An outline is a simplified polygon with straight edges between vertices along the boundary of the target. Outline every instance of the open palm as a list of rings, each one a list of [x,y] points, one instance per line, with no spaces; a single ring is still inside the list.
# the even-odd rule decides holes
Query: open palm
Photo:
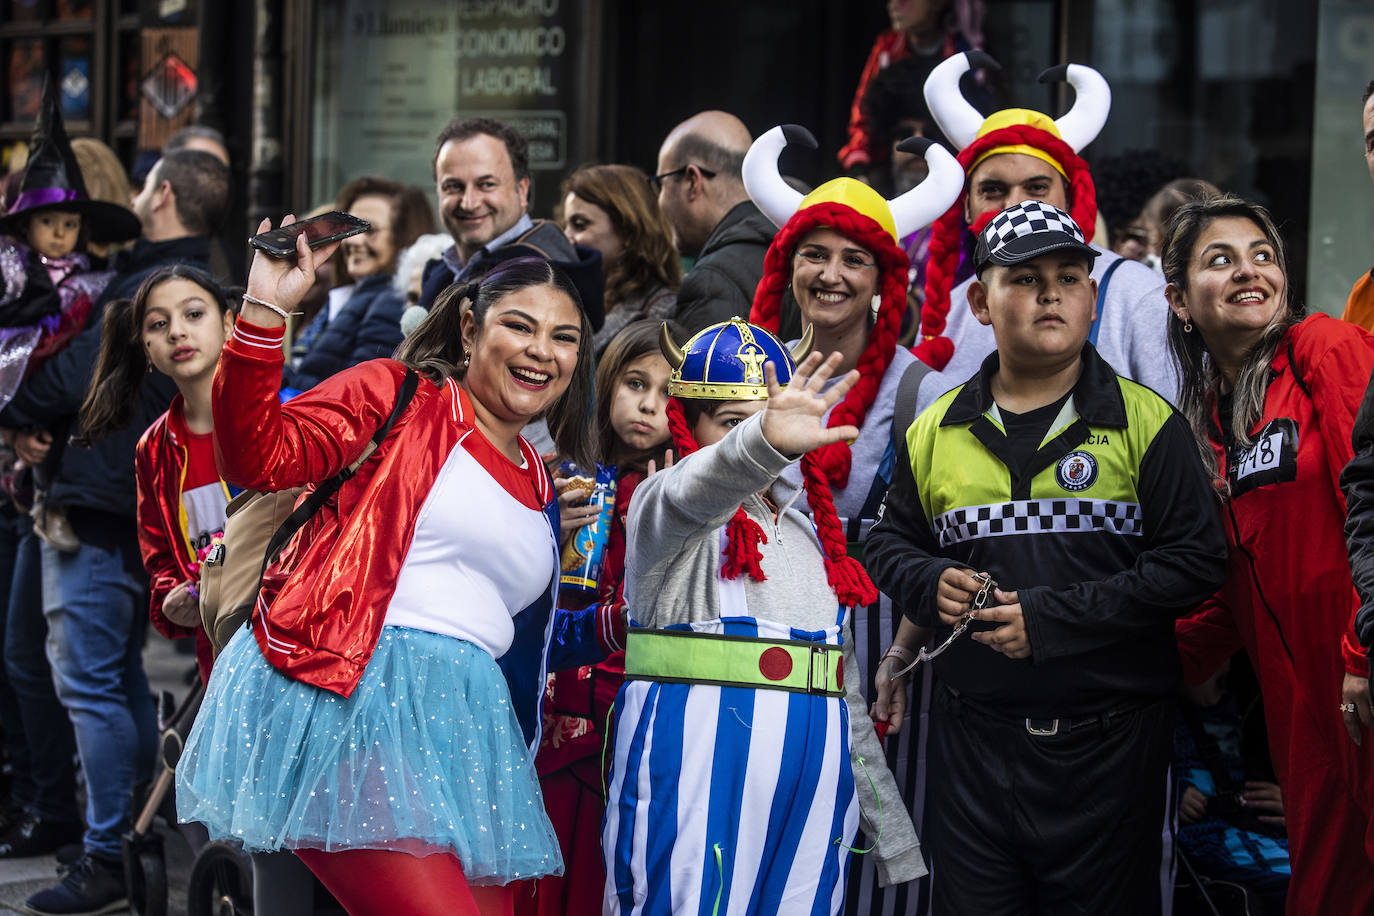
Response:
[[[857,371],[851,371],[826,390],[825,386],[842,360],[842,354],[836,351],[823,361],[820,352],[809,355],[795,370],[787,387],[780,388],[773,362],[765,363],[765,376],[770,394],[761,419],[763,435],[772,446],[784,455],[796,456],[834,442],[856,439],[858,428],[850,425],[827,428],[824,422],[825,413],[843,398],[860,377]]]
[[[296,256],[294,260],[271,257],[261,250],[255,250],[249,273],[246,287],[248,294],[274,304],[288,312],[293,311],[313,285],[316,269],[330,257],[340,243],[334,242],[311,250],[303,234],[296,238]],[[270,220],[264,219],[258,227],[259,234],[272,228]],[[282,219],[281,227],[289,226],[296,221],[293,215],[288,215]]]

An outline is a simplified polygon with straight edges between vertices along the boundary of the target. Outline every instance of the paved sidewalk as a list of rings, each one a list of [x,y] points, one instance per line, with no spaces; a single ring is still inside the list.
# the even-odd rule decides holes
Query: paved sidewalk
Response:
[[[46,856],[28,859],[0,860],[0,916],[27,912],[23,905],[28,896],[58,881],[57,864],[54,857]],[[145,665],[155,698],[163,690],[170,690],[178,700],[186,693],[185,673],[195,666],[194,655],[178,654],[168,640],[150,630],[144,655]],[[190,851],[184,840],[159,822],[158,829],[163,836],[167,863],[169,889],[168,916],[186,916],[185,890],[191,863]]]

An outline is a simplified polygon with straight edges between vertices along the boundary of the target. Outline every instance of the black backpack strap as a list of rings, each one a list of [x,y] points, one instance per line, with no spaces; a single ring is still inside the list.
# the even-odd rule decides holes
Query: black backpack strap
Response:
[[[274,561],[290,540],[309,519],[337,492],[344,482],[351,478],[389,433],[396,421],[408,405],[418,387],[419,375],[414,369],[406,368],[406,374],[390,414],[376,431],[358,459],[345,468],[316,486],[315,490],[298,505],[272,536],[265,551],[262,572]]]
[[[900,380],[895,399],[893,423],[893,440],[904,439],[917,414],[918,395],[920,386],[925,377],[935,370],[919,359],[908,366]]]

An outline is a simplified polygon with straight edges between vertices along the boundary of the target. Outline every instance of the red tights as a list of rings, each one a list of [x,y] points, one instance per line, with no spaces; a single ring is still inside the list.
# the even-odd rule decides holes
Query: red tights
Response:
[[[317,850],[301,849],[295,853],[323,883],[351,916],[391,916],[402,913],[417,916],[514,916],[514,886],[469,886],[458,857],[450,854],[436,854],[423,857],[388,850],[354,849],[328,853]]]

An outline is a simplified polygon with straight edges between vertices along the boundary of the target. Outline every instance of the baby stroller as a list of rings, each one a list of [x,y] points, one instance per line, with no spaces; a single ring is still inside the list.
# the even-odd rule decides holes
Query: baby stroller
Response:
[[[160,758],[161,766],[130,831],[123,838],[123,860],[130,910],[136,916],[167,916],[169,897],[169,886],[163,837],[154,830],[154,819],[160,815],[170,824],[176,825],[174,795],[175,769],[205,692],[198,676],[180,705],[174,704],[170,693],[164,692],[159,701]],[[189,916],[252,916],[255,862],[237,843],[209,840],[200,824],[180,824],[176,828],[186,840],[194,856],[186,889],[186,911]],[[296,891],[314,899],[313,913],[323,916],[342,916],[343,911],[321,883],[299,865],[296,876],[278,866],[268,884],[276,889],[285,873]]]
[[[198,676],[179,705],[173,702],[171,694],[164,691],[159,700],[160,766],[131,829],[123,838],[123,860],[130,910],[136,916],[165,916],[168,910],[169,887],[163,837],[154,831],[154,820],[160,813],[169,824],[176,824],[174,793],[175,768],[205,692]],[[199,825],[191,824],[178,827],[195,855],[187,890],[187,916],[249,916],[252,912],[252,870],[250,858],[232,843],[209,842]]]

